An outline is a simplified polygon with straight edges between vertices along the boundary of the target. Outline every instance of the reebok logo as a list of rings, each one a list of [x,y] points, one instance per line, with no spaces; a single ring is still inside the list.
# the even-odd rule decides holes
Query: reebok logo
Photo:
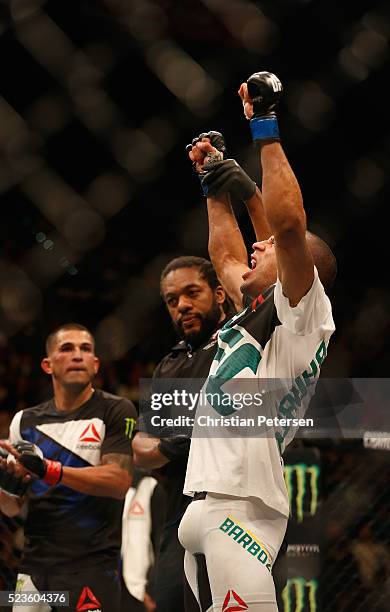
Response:
[[[82,433],[79,438],[79,442],[92,442],[99,443],[101,442],[101,438],[93,423],[90,423],[85,429]]]
[[[94,612],[101,612],[101,604],[92,591],[89,587],[85,586],[82,591],[79,599],[76,606],[76,612],[87,612],[85,611]]]
[[[130,505],[129,514],[140,516],[144,514],[144,510],[140,503],[138,501],[134,500]]]
[[[222,612],[236,612],[248,610],[248,606],[240,596],[233,590],[229,590],[226,595],[225,599],[222,606]]]

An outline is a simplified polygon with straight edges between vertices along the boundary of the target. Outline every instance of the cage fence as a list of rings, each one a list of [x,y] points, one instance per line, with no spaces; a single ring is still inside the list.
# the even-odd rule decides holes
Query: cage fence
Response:
[[[387,612],[390,593],[390,497],[388,481],[390,455],[386,449],[365,448],[361,441],[336,441],[326,440],[315,446],[302,446],[300,442],[293,442],[285,455],[285,479],[290,499],[291,515],[285,543],[274,569],[274,575],[279,595],[279,611],[284,612],[345,612],[354,611]],[[0,590],[10,590],[14,588],[23,545],[23,517],[10,519],[0,514]]]

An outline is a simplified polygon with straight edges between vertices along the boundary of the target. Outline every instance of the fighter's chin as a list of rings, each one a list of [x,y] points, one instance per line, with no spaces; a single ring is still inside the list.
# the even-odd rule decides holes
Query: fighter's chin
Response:
[[[85,379],[83,380],[75,380],[71,381],[67,380],[63,381],[63,386],[69,391],[73,392],[73,393],[77,392],[81,392],[91,383],[90,379]]]
[[[244,280],[241,285],[240,288],[241,293],[245,296],[247,296],[250,298],[255,298],[257,294],[255,289],[253,286],[252,278],[247,280]]]

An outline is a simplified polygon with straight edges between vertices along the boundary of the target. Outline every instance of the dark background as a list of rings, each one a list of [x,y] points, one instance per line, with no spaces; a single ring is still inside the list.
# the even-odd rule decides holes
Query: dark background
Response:
[[[333,377],[389,377],[388,209],[389,131],[390,6],[388,2],[332,0],[269,0],[263,3],[246,0],[13,0],[0,2],[0,433],[5,438],[12,413],[42,400],[51,389],[39,367],[47,334],[58,324],[75,320],[88,326],[95,334],[103,365],[97,386],[137,400],[139,377],[150,375],[175,338],[159,294],[159,275],[171,257],[188,253],[207,257],[207,218],[197,179],[185,154],[185,145],[201,132],[215,129],[224,132],[231,156],[237,159],[252,177],[260,181],[257,157],[236,91],[243,80],[259,69],[277,73],[286,88],[278,113],[284,147],[301,186],[310,229],[328,241],[337,255],[339,274],[331,296],[337,330],[331,342],[322,374]],[[387,611],[389,598],[389,530],[388,451],[363,448],[362,441],[330,440],[321,442],[323,566],[321,581],[323,611]],[[0,588],[13,588],[21,552],[22,521],[0,518]],[[249,248],[254,237],[243,206],[235,206]]]
[[[231,156],[236,158],[256,180],[260,180],[257,158],[236,92],[241,82],[258,69],[276,72],[286,88],[278,115],[284,147],[302,188],[309,227],[329,242],[337,255],[339,272],[332,298],[337,329],[324,371],[328,376],[387,377],[390,363],[386,348],[389,326],[387,191],[389,167],[389,102],[388,91],[390,11],[386,2],[282,1],[263,2],[206,0],[201,1],[83,0],[76,2],[17,0],[0,4],[1,57],[0,140],[1,245],[0,268],[0,399],[4,407],[13,410],[39,400],[43,378],[38,374],[45,336],[60,322],[78,321],[93,329],[104,364],[102,383],[109,389],[135,398],[139,375],[147,376],[175,338],[159,296],[159,273],[172,256],[184,254],[207,256],[207,218],[198,183],[185,154],[185,145],[198,133],[212,129],[224,132]],[[237,209],[249,248],[253,237],[243,206]]]

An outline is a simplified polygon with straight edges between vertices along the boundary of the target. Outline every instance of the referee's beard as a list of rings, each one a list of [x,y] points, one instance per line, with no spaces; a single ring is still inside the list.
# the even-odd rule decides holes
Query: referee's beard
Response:
[[[185,340],[187,344],[191,346],[191,348],[196,348],[208,340],[215,331],[219,328],[222,314],[220,305],[215,300],[207,313],[197,313],[194,317],[198,318],[200,322],[200,326],[198,330],[185,332],[181,321],[173,322],[175,330],[181,339]]]

